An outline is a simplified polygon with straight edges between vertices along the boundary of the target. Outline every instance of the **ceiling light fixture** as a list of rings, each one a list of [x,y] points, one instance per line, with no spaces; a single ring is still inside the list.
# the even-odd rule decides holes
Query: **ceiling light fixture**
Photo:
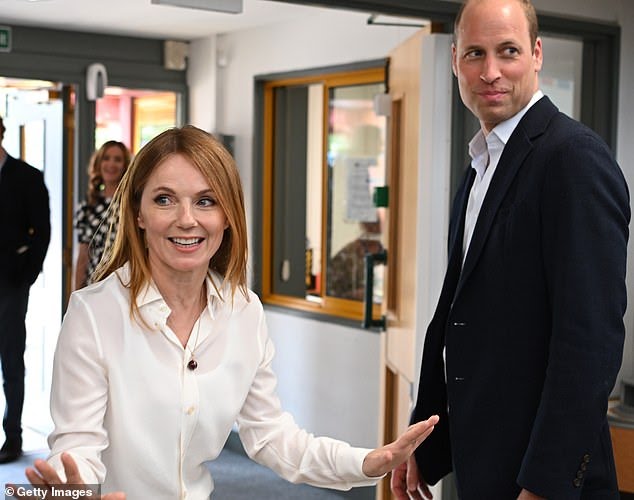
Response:
[[[168,5],[170,6],[188,8],[236,14],[242,13],[243,9],[243,0],[151,0],[152,4]]]
[[[409,27],[422,27],[427,26],[428,22],[424,20],[417,19],[415,23],[411,18],[400,18],[388,16],[380,16],[376,14],[371,14],[367,20],[367,25],[384,26]]]

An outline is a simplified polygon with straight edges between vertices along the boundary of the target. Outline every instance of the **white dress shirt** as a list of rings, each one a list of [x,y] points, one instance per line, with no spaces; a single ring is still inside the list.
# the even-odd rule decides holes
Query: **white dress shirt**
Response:
[[[485,135],[481,128],[469,143],[469,153],[472,159],[471,167],[477,172],[470,191],[465,216],[465,223],[463,241],[463,264],[465,259],[483,202],[496,169],[505,146],[521,119],[534,103],[543,97],[542,91],[538,90],[533,96],[527,105],[515,115],[507,120],[500,123]]]
[[[128,270],[125,266],[102,281],[73,293],[64,319],[55,354],[51,400],[51,410],[55,428],[49,439],[51,454],[48,461],[62,474],[61,452],[70,452],[77,462],[83,481],[90,484],[104,483],[102,492],[125,491],[129,500],[209,499],[215,485],[205,463],[218,457],[235,421],[246,452],[255,460],[271,468],[287,480],[338,489],[375,484],[379,478],[369,478],[362,473],[362,460],[370,450],[352,447],[346,443],[313,435],[297,427],[291,415],[282,411],[275,389],[276,377],[271,368],[274,348],[268,335],[262,306],[256,295],[249,291],[249,302],[239,290],[232,303],[229,287],[218,290],[207,279],[208,303],[185,348],[167,324],[170,309],[154,285],[149,286],[138,298],[140,312],[150,329],[130,319],[127,282]],[[193,372],[187,368],[192,352],[199,365]],[[216,275],[212,281],[220,285],[221,279]]]

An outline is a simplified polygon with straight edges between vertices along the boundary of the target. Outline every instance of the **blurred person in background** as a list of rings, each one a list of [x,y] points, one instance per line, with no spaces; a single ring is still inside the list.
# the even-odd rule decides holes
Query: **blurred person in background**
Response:
[[[112,198],[118,185],[130,162],[131,154],[127,147],[121,142],[112,140],[106,142],[93,154],[89,167],[89,181],[86,199],[81,204],[75,215],[75,227],[78,233],[79,249],[75,269],[75,289],[79,289],[92,282],[92,276],[103,255],[106,244],[109,238],[113,241],[116,224],[112,227],[113,231],[109,235],[110,225],[108,219],[110,213],[108,209]]]
[[[16,158],[11,157],[2,146],[5,129],[4,122],[0,117],[0,235],[0,335],[0,360],[2,365],[3,385],[6,403],[3,425],[6,440],[0,450],[0,464],[16,461],[22,454],[22,434],[21,421],[24,399],[24,382],[25,374],[24,357],[26,338],[26,327],[25,322],[30,288],[40,273],[49,244],[51,230],[48,191],[41,171]]]

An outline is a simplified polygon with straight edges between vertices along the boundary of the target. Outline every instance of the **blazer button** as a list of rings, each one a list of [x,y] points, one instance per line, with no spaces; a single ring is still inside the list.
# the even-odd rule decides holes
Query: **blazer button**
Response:
[[[580,487],[582,482],[581,479],[577,478],[576,477],[573,481],[573,485],[577,488],[579,488]]]

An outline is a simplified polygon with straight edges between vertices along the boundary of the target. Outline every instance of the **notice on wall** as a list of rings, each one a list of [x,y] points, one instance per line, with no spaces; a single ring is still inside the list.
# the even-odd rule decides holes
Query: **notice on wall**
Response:
[[[12,46],[12,38],[11,27],[7,26],[0,26],[0,52],[11,52]]]
[[[377,210],[373,203],[372,196],[370,190],[370,184],[369,167],[376,165],[376,158],[370,157],[350,157],[346,159],[347,183],[347,194],[346,219],[351,222],[377,222]]]

